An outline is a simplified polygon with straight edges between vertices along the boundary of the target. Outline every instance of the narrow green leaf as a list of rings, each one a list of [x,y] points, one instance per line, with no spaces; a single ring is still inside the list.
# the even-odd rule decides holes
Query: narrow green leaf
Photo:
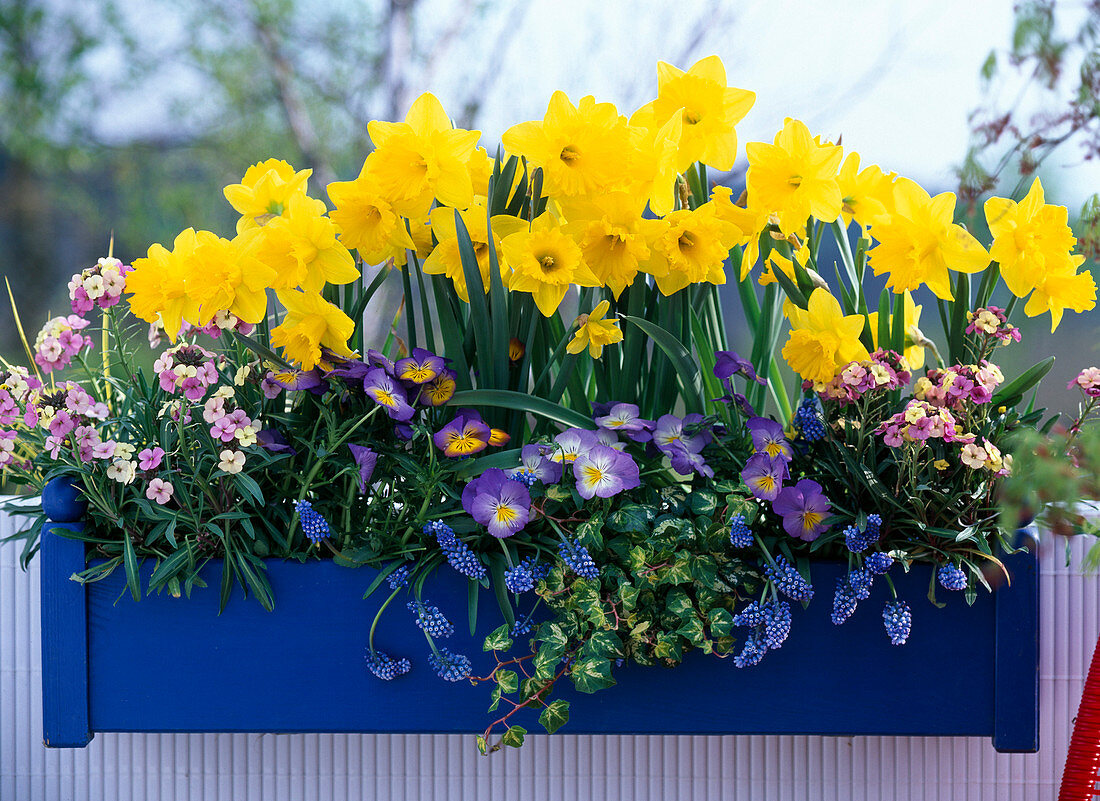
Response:
[[[467,588],[467,604],[469,631],[472,636],[476,630],[479,597],[480,595],[480,584],[473,580],[469,580]]]
[[[457,377],[456,384],[459,389],[469,389],[471,385],[470,371],[464,349],[461,345],[463,338],[463,331],[455,315],[455,310],[451,300],[452,292],[446,278],[441,275],[432,275],[431,281],[436,301],[436,313],[443,342],[458,345],[447,349],[447,354],[452,360]]]
[[[670,360],[680,381],[680,387],[686,410],[690,412],[703,413],[704,409],[700,371],[698,363],[676,337],[660,326],[648,320],[627,315],[624,319],[639,327],[649,335]]]
[[[905,309],[905,298],[904,294],[894,296],[892,324],[892,335],[890,341],[890,348],[899,354],[904,354],[905,350],[906,324]]]
[[[158,588],[179,572],[192,561],[190,551],[185,547],[174,552],[160,562],[150,578],[148,584],[150,590]]]
[[[127,582],[127,586],[134,600],[136,601],[140,600],[141,593],[137,559],[132,540],[128,531],[124,533],[124,562]]]
[[[595,426],[591,418],[545,399],[509,390],[470,390],[456,393],[450,403],[454,406],[484,406],[528,412],[562,424],[568,427],[594,429]]]
[[[491,216],[486,220],[488,244],[490,282],[491,340],[494,382],[491,388],[500,389],[508,389],[508,347],[510,336],[508,328],[509,316],[509,294],[503,286],[491,224]]]
[[[467,228],[458,211],[455,209],[455,224],[460,256],[466,281],[471,312],[469,326],[473,331],[476,348],[473,367],[479,374],[477,381],[479,386],[497,387],[493,357],[493,345],[490,324],[490,316],[480,269]],[[507,343],[502,345],[506,349]]]
[[[808,296],[780,269],[776,268],[772,272],[776,279],[776,281],[790,300],[802,309],[808,308]]]
[[[879,298],[877,324],[877,342],[880,347],[886,347],[890,340],[890,309],[891,305],[890,296],[890,291],[884,287]]]
[[[1000,405],[1008,405],[1017,401],[1029,390],[1038,384],[1041,380],[1052,368],[1056,358],[1052,356],[1034,365],[1018,377],[1000,388],[993,396],[991,403],[994,409]]]

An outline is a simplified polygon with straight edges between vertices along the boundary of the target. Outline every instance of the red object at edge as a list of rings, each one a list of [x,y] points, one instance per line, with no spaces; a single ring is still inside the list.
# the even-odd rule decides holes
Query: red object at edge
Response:
[[[1062,801],[1091,801],[1098,794],[1096,790],[1097,774],[1100,767],[1100,640],[1094,650],[1072,735],[1058,799]]]

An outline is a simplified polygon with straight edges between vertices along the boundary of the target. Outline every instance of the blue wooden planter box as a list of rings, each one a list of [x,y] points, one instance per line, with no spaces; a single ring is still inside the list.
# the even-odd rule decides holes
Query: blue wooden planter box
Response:
[[[41,547],[43,652],[44,740],[50,747],[83,747],[98,732],[321,732],[472,733],[482,731],[493,717],[486,712],[490,685],[448,684],[434,675],[427,663],[427,644],[406,610],[395,602],[379,622],[375,645],[395,657],[409,656],[414,666],[408,675],[383,683],[368,672],[362,659],[379,594],[364,602],[361,596],[376,573],[327,563],[267,562],[277,608],[272,614],[237,594],[220,617],[217,613],[220,564],[210,564],[209,589],[196,589],[190,599],[153,594],[136,603],[127,592],[121,569],[102,581],[82,586],[69,578],[85,567],[84,544],[58,532],[80,522],[46,524]],[[989,736],[998,751],[1032,752],[1038,749],[1038,577],[1034,555],[1018,554],[1008,559],[1014,582],[966,607],[961,593],[940,592],[948,607],[939,610],[926,601],[930,567],[891,573],[899,592],[913,609],[913,630],[907,646],[890,646],[880,615],[888,590],[882,581],[849,622],[839,627],[830,624],[831,590],[842,569],[839,564],[817,563],[811,576],[819,592],[806,611],[796,605],[790,639],[755,668],[738,670],[731,661],[693,652],[675,670],[631,666],[618,672],[617,686],[586,697],[561,684],[561,695],[573,702],[567,732],[594,734],[767,734]],[[481,652],[481,638],[500,622],[492,593],[483,594],[476,637],[466,627],[466,582],[445,568],[426,582],[423,593],[456,623],[456,633],[446,645],[473,658],[475,673],[487,674],[492,656]],[[75,516],[64,499],[43,498],[47,516],[56,522]],[[533,715],[519,723],[539,732]]]

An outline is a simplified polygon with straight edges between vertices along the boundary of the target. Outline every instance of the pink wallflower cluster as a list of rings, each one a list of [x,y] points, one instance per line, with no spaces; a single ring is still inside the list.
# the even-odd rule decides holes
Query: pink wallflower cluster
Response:
[[[158,376],[161,389],[171,394],[181,392],[189,401],[196,402],[202,400],[208,388],[217,382],[218,376],[217,367],[218,357],[213,353],[199,346],[186,343],[181,343],[164,352],[154,363],[154,369]]]
[[[85,348],[90,349],[93,343],[90,337],[80,332],[89,325],[89,321],[75,315],[56,317],[48,320],[36,337],[34,360],[46,373],[65,368],[71,363],[72,358]]]
[[[989,306],[967,312],[968,327],[964,330],[967,334],[980,335],[997,340],[999,344],[1005,345],[1012,341],[1021,342],[1020,330],[1007,322],[1007,317],[1003,309],[993,306]]]
[[[920,448],[928,439],[941,439],[945,442],[973,443],[975,435],[958,431],[956,421],[952,413],[946,408],[934,405],[924,400],[913,399],[909,401],[904,410],[895,414],[876,429],[876,433],[882,435],[884,443],[891,447],[900,447],[906,443],[914,443]]]
[[[26,411],[21,407],[27,404],[32,394],[43,387],[41,382],[24,367],[10,367],[0,370],[0,468],[7,467],[16,461],[15,448],[18,432],[13,426],[17,426],[22,419],[25,425],[32,426],[37,423],[37,415],[29,405]]]
[[[103,441],[95,426],[95,422],[105,420],[109,413],[106,404],[96,400],[83,388],[72,382],[66,382],[51,390],[40,388],[30,392],[23,420],[28,427],[36,425],[48,431],[44,446],[56,460],[62,447],[76,444],[79,459],[84,462],[113,458],[116,454],[117,444],[113,440]]]
[[[0,428],[0,468],[5,468],[17,460],[14,453],[18,432],[13,429],[6,429]]]
[[[995,364],[982,360],[978,365],[957,365],[944,369],[935,369],[928,371],[927,375],[917,380],[914,391],[915,398],[937,406],[957,409],[967,401],[977,404],[985,404],[990,402],[994,391],[1004,380],[1003,374]]]
[[[892,350],[879,349],[873,352],[868,360],[854,361],[850,362],[832,379],[819,389],[820,399],[835,401],[844,404],[855,402],[869,392],[880,390],[893,390],[907,386],[911,378],[911,374],[901,356]],[[813,386],[812,382],[806,382],[803,389],[808,389]]]
[[[99,258],[96,265],[72,276],[68,284],[69,295],[73,312],[78,315],[88,314],[96,305],[102,309],[110,308],[119,302],[125,289],[126,276],[133,268],[112,257]]]
[[[1100,398],[1100,368],[1096,367],[1087,367],[1067,385],[1067,389],[1071,389],[1077,387],[1087,396],[1091,398]]]
[[[220,454],[219,469],[228,474],[235,474],[241,472],[245,463],[245,454],[239,449],[256,444],[258,430],[246,413],[233,402],[233,392],[231,388],[225,387],[220,389],[204,403],[203,418],[210,426],[209,432],[212,438],[224,444]]]
[[[973,470],[986,469],[998,476],[1007,476],[1011,469],[1011,455],[1003,455],[1000,449],[984,437],[981,446],[974,442],[964,444],[961,450],[960,460],[965,465]]]

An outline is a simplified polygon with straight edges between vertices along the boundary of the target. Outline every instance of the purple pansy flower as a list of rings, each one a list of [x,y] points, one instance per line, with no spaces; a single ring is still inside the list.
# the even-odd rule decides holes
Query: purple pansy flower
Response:
[[[335,367],[329,371],[329,375],[338,377],[343,379],[350,384],[359,384],[364,380],[371,369],[371,366],[359,360],[344,360],[340,365]]]
[[[278,454],[285,453],[293,456],[298,452],[288,442],[281,432],[276,429],[267,428],[260,431],[256,434],[257,443],[267,451]]]
[[[758,376],[751,362],[733,351],[716,351],[715,356],[715,364],[713,371],[715,377],[724,382],[728,381],[735,375],[741,375],[760,384],[766,384],[766,380]]]
[[[780,458],[789,463],[793,458],[793,452],[789,443],[785,438],[783,428],[781,424],[769,418],[759,417],[754,417],[745,422],[751,435],[755,451],[773,458]]]
[[[541,446],[534,444],[527,444],[521,451],[521,466],[507,472],[513,477],[520,475],[530,475],[545,485],[557,484],[560,480],[562,475],[562,468],[560,464],[547,458]]]
[[[393,362],[376,349],[368,349],[366,356],[366,361],[371,367],[383,369],[388,374],[392,376],[395,374],[395,366]]]
[[[626,448],[626,443],[620,441],[616,432],[612,430],[600,428],[596,430],[597,443],[622,451]]]
[[[492,435],[492,429],[481,420],[480,416],[475,413],[459,413],[453,420],[438,431],[433,437],[434,442],[448,457],[462,457],[469,456],[486,448]]]
[[[614,402],[606,402],[592,401],[591,404],[593,417],[598,417],[607,415],[615,404]]]
[[[599,443],[598,437],[594,431],[586,429],[573,428],[558,434],[555,438],[555,447],[550,456],[551,460],[559,463],[566,462],[572,462],[581,454]]]
[[[638,466],[629,455],[608,446],[597,444],[575,458],[573,468],[578,493],[586,500],[596,496],[608,498],[625,490],[636,488],[640,483]]]
[[[662,452],[669,456],[677,447],[681,447],[690,452],[699,453],[712,439],[709,432],[703,431],[690,436],[685,434],[685,429],[696,426],[704,420],[703,416],[699,414],[688,414],[683,419],[671,414],[665,414],[657,420],[653,433],[653,443]]]
[[[349,443],[348,447],[352,454],[354,461],[359,468],[359,477],[358,484],[360,495],[364,494],[375,469],[378,458],[378,454],[368,447]]]
[[[316,394],[323,394],[328,388],[328,384],[324,379],[321,371],[317,367],[307,371],[292,370],[268,374],[272,381],[287,390],[293,391],[308,390]]]
[[[612,405],[605,415],[595,416],[595,422],[602,429],[622,433],[637,442],[646,442],[650,440],[654,422],[640,417],[640,411],[638,405],[627,403],[617,403]]]
[[[368,396],[385,409],[386,413],[393,419],[401,422],[405,422],[411,419],[414,413],[414,409],[408,402],[404,387],[397,382],[397,380],[380,368],[374,368],[369,371],[364,379],[364,390]]]
[[[831,509],[831,505],[824,495],[820,484],[811,479],[803,479],[796,484],[784,488],[772,503],[772,510],[782,517],[784,529],[793,537],[807,541],[813,541],[829,527],[824,522]]]
[[[413,348],[411,356],[398,360],[394,366],[394,375],[401,380],[410,382],[417,385],[426,383],[436,378],[446,368],[444,359],[423,348]]]
[[[688,450],[682,447],[674,447],[669,454],[670,464],[673,470],[682,475],[686,475],[695,472],[708,478],[713,478],[715,474],[713,469],[706,462],[701,453]]]
[[[531,498],[527,488],[520,482],[509,479],[503,470],[491,467],[464,488],[462,495],[462,507],[479,523],[485,526],[493,537],[503,538],[511,536],[523,528],[529,519]]]
[[[786,462],[780,458],[773,458],[764,453],[759,453],[750,457],[741,473],[741,478],[755,497],[772,501],[776,499],[782,488],[783,482],[789,475]]]

